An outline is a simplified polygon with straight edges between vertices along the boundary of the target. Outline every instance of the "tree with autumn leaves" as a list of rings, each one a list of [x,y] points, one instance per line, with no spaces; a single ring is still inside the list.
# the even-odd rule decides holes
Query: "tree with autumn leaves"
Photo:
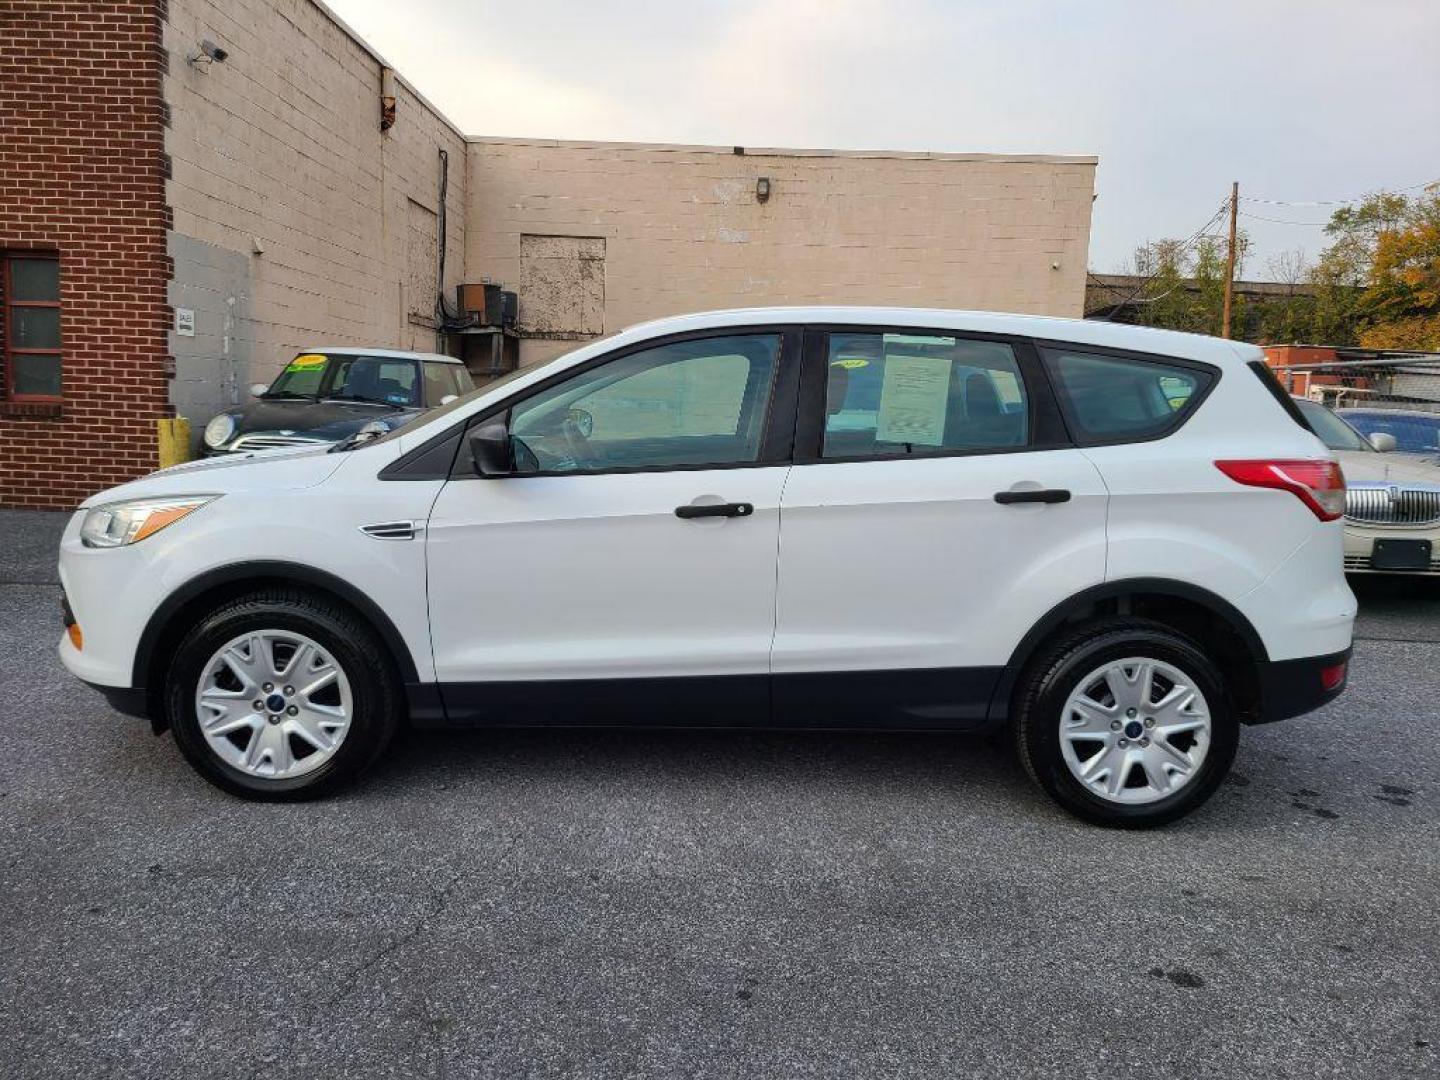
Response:
[[[1269,277],[1294,287],[1292,294],[1263,300],[1237,298],[1231,325],[1232,337],[1261,342],[1295,342],[1401,350],[1440,350],[1440,186],[1433,185],[1417,197],[1382,192],[1335,211],[1325,229],[1329,242],[1313,266],[1292,252],[1270,261]],[[1219,241],[1205,236],[1195,243],[1161,240],[1136,250],[1134,271],[1148,280],[1136,305],[1136,321],[1149,325],[1214,334],[1220,330],[1224,274],[1223,250]],[[1243,263],[1247,245],[1241,232],[1237,267]]]
[[[1408,200],[1387,226],[1377,231],[1365,287],[1358,304],[1359,343],[1366,348],[1440,350],[1440,189],[1417,199]]]

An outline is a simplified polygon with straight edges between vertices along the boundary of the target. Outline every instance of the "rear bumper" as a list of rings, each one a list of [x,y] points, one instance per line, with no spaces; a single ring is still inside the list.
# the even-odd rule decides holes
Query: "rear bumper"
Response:
[[[1347,687],[1352,649],[1348,648],[1340,652],[1321,656],[1269,662],[1262,666],[1260,673],[1261,703],[1255,723],[1268,723],[1301,715],[1324,706],[1339,696]]]

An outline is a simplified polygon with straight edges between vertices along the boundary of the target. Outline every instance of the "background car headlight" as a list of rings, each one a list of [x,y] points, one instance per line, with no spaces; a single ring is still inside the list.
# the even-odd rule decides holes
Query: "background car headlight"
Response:
[[[117,547],[136,543],[180,519],[219,497],[214,494],[188,497],[142,499],[113,503],[93,508],[88,511],[81,528],[81,541],[88,547]]]
[[[230,439],[236,429],[236,422],[233,416],[221,413],[212,418],[204,428],[203,438],[206,445],[213,449],[217,449]]]

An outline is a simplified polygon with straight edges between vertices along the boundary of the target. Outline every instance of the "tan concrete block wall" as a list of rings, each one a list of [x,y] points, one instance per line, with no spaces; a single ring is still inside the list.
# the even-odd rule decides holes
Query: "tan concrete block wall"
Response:
[[[1096,159],[752,150],[740,156],[727,149],[478,139],[470,141],[466,258],[468,272],[516,287],[522,280],[522,237],[545,235],[604,238],[604,330],[609,333],[646,318],[717,307],[824,302],[984,309],[1080,317],[1082,311]],[[575,344],[549,336],[524,342],[524,363],[564,352]],[[521,325],[552,324],[527,312],[525,292],[519,294]],[[770,179],[771,196],[764,204],[756,199],[756,180]]]
[[[434,296],[415,297],[412,234],[419,205],[421,218],[438,210],[439,148],[450,151],[446,285],[464,280],[466,153],[463,138],[403,83],[398,83],[397,123],[386,133],[379,130],[382,63],[313,0],[170,0],[164,43],[170,54],[164,92],[172,122],[164,137],[173,173],[167,185],[175,235],[244,256],[249,268],[239,283],[228,277],[223,288],[243,295],[218,300],[243,314],[220,339],[241,384],[267,380],[298,348],[319,342],[434,349],[434,332],[410,319],[411,310],[431,311]],[[226,62],[194,67],[185,61],[207,37],[230,52]],[[211,365],[194,367],[203,390],[212,380]],[[176,282],[185,285],[187,266],[177,258]],[[176,342],[181,380],[185,341]]]

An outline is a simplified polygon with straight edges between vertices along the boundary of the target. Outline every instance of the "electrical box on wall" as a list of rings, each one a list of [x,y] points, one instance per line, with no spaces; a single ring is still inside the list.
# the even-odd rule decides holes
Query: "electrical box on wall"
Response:
[[[502,289],[500,285],[491,283],[468,283],[457,286],[457,304],[463,316],[476,315],[481,326],[514,327],[518,313],[518,299],[515,292]]]

